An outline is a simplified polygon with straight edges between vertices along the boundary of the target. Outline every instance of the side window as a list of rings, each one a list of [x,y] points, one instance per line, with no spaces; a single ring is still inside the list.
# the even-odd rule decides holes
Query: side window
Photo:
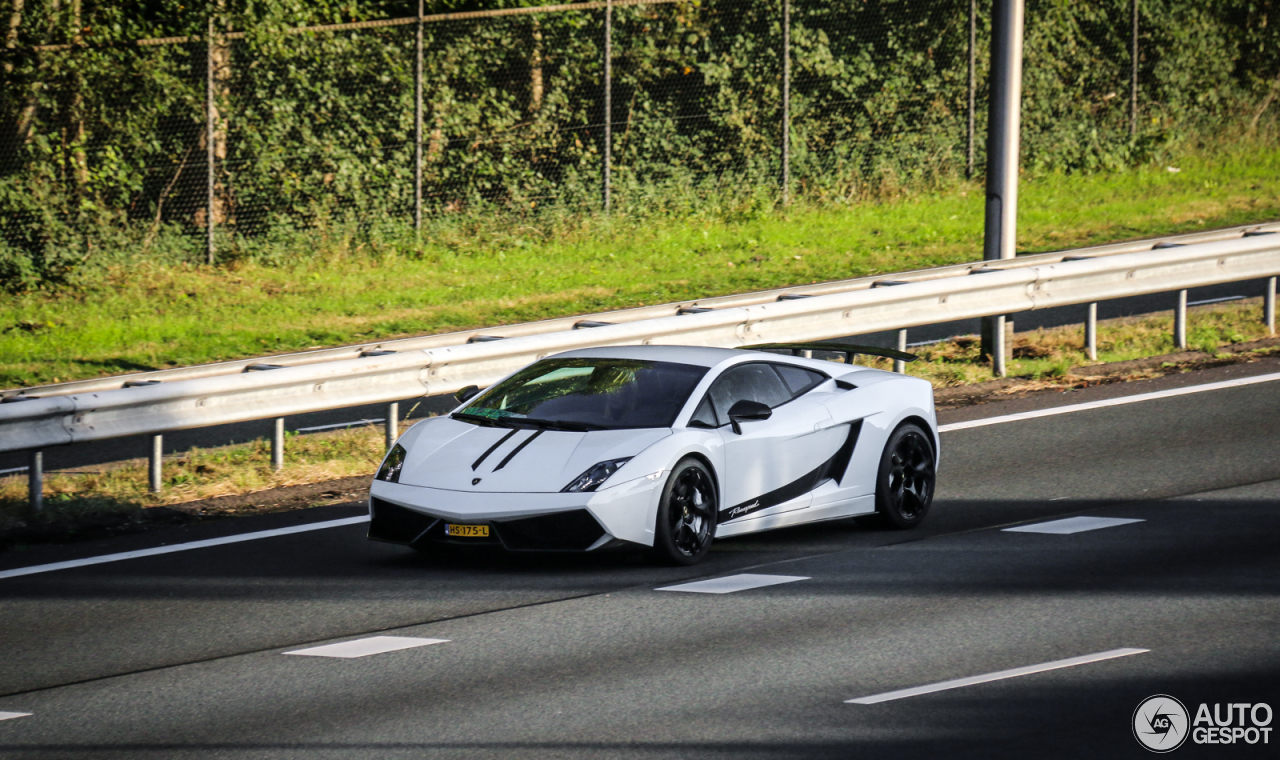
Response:
[[[699,427],[714,428],[720,426],[717,418],[709,395],[704,397],[691,417],[689,423],[690,427]]]
[[[728,370],[712,385],[709,394],[719,419],[727,421],[729,409],[740,400],[751,400],[760,402],[772,408],[791,400],[792,395],[783,384],[779,376],[769,364],[761,363],[750,363],[736,366]]]
[[[777,364],[774,366],[782,377],[793,397],[799,396],[827,379],[822,373],[791,365]]]

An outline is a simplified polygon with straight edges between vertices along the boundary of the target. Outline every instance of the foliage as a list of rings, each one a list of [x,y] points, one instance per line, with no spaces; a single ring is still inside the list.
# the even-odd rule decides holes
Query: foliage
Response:
[[[210,220],[223,263],[252,258],[299,230],[354,230],[367,240],[413,223],[416,24],[296,33],[294,28],[413,16],[417,5],[407,0],[213,0],[188,7],[179,0],[26,0],[0,57],[0,287],[11,292],[76,285],[138,255],[162,261],[199,261]],[[598,9],[433,21],[423,25],[422,187],[426,215],[514,213],[520,218],[578,213],[598,208],[605,121],[611,122],[615,209],[687,212],[726,198],[747,216],[771,209],[778,199],[782,138],[781,3],[761,0],[688,0],[613,10],[612,112],[602,112],[604,13]],[[1228,130],[1253,127],[1280,90],[1274,0],[1145,0],[1141,5],[1139,120],[1129,134],[1129,0],[1030,0],[1027,7],[1023,163],[1033,173],[1093,172],[1131,167]],[[840,203],[934,186],[964,175],[967,163],[968,3],[957,0],[792,0],[790,169],[793,195]],[[982,10],[977,33],[976,166],[982,166],[989,22]],[[536,5],[532,0],[432,0],[427,14]],[[206,73],[211,62],[215,129],[206,135]],[[138,46],[134,40],[173,36],[184,41]],[[212,178],[205,167],[211,140],[216,161]]]

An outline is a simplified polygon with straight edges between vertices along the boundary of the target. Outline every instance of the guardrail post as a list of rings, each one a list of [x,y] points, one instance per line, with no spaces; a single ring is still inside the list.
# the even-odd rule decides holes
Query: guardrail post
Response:
[[[385,426],[386,438],[386,447],[389,451],[398,437],[398,414],[399,406],[398,402],[391,402],[387,407]]]
[[[28,471],[29,504],[32,512],[38,512],[42,510],[43,502],[43,474],[42,451],[34,450],[30,452]]]
[[[272,460],[272,470],[277,471],[282,470],[284,461],[284,447],[285,431],[284,418],[278,418],[274,420],[274,425],[271,454]]]
[[[151,493],[160,493],[162,485],[162,467],[163,435],[157,435],[152,436],[152,446],[149,459],[149,485]]]
[[[908,331],[905,329],[899,329],[897,337],[897,350],[905,352],[907,347],[907,335]],[[905,373],[906,363],[902,360],[894,359],[894,372],[899,373]]]
[[[1177,303],[1174,318],[1174,339],[1175,347],[1180,350],[1187,350],[1187,290],[1178,290]]]
[[[1085,324],[1085,339],[1086,349],[1089,360],[1093,361],[1097,361],[1097,302],[1088,304],[1087,316]]]
[[[1024,0],[993,0],[992,18],[991,61],[987,156],[986,201],[984,227],[984,260],[1012,259],[1016,252],[1016,227],[1020,133],[1020,114],[1024,13]],[[991,357],[994,375],[1002,377],[1006,375],[1006,359],[1010,341],[1006,340],[1006,327],[1011,324],[1004,315],[983,318],[982,355]]]
[[[1268,279],[1264,299],[1264,321],[1268,334],[1275,334],[1277,279],[1275,276]]]

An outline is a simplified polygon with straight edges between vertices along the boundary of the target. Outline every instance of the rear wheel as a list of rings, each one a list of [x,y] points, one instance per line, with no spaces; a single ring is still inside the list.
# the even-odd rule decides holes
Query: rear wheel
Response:
[[[676,464],[664,487],[657,515],[655,534],[654,552],[661,561],[679,565],[691,565],[703,558],[709,549],[714,535],[717,510],[717,498],[711,474],[703,464],[694,459],[686,459]]]
[[[906,423],[897,428],[890,437],[883,452],[877,476],[876,499],[877,518],[883,526],[898,529],[909,529],[918,526],[928,513],[933,498],[936,476],[936,461],[929,435],[915,423]]]

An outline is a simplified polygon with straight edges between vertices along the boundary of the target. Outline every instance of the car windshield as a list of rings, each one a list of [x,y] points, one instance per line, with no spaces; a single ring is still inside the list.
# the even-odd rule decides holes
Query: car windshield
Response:
[[[591,430],[669,427],[708,368],[667,362],[598,358],[563,358],[542,360],[524,369],[489,389],[453,417],[464,421],[508,427],[540,427],[550,429]]]

